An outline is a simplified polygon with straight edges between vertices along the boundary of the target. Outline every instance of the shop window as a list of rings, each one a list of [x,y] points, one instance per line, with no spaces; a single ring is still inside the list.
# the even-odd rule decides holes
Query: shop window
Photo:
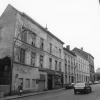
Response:
[[[31,64],[34,68],[35,66],[35,62],[36,54],[32,52],[31,53]]]
[[[26,85],[25,87],[28,88],[30,88],[30,79],[26,79],[26,83],[25,81]]]

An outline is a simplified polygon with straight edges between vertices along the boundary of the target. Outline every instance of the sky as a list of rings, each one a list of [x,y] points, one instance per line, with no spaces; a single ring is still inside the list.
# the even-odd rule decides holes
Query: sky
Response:
[[[83,47],[83,50],[91,54],[94,58],[94,63],[95,69],[99,68],[100,66],[100,44],[99,46],[100,40],[100,7],[99,0],[0,0],[0,15],[1,15],[7,6],[9,4],[10,4],[16,8],[18,10],[27,14],[36,21],[44,27],[46,27],[46,23],[47,24],[48,30],[57,37],[65,43],[64,46],[65,47],[66,45],[70,45],[71,50],[72,49],[75,47],[79,48]]]

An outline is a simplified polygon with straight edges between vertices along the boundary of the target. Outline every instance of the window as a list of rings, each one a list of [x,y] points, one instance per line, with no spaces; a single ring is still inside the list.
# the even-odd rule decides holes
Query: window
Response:
[[[33,52],[31,52],[31,64],[34,68],[35,66],[35,62],[36,54]]]
[[[14,59],[16,62],[20,62],[20,48],[18,47],[14,47]]]
[[[67,73],[67,64],[65,64],[65,73]]]
[[[52,58],[49,58],[49,67],[51,70],[52,66]]]
[[[32,87],[36,87],[36,80],[34,79],[32,79]]]
[[[25,50],[22,48],[20,48],[20,61],[21,63],[25,63]]]
[[[59,55],[61,58],[61,49],[59,49]]]
[[[59,62],[59,71],[61,71],[61,62]]]
[[[55,59],[55,70],[57,70],[57,61]]]
[[[57,47],[55,47],[55,54],[57,57]]]
[[[25,87],[28,88],[30,88],[30,79],[26,79],[26,83],[25,81],[26,85]]]
[[[68,65],[68,73],[70,73],[70,65]]]
[[[40,68],[43,68],[43,57],[44,56],[40,55]]]
[[[40,49],[42,49],[43,51],[44,43],[43,44],[44,41],[41,37],[40,39]]]
[[[50,53],[52,53],[52,44],[50,42]]]
[[[21,40],[25,42],[27,41],[27,32],[28,30],[24,27],[22,27],[20,37],[21,35]]]
[[[31,43],[34,47],[35,45],[36,39],[36,35],[37,34],[33,33],[32,33],[31,37],[32,35],[32,41]]]

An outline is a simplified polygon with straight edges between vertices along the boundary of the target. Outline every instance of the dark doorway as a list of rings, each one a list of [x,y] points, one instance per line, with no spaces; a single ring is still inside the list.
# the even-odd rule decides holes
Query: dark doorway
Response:
[[[11,65],[11,61],[10,57],[6,57],[2,59],[0,59],[0,85],[9,85],[10,83],[10,79]]]
[[[72,75],[72,83],[74,83],[74,77]]]
[[[48,90],[51,90],[52,88],[52,75],[48,75]]]

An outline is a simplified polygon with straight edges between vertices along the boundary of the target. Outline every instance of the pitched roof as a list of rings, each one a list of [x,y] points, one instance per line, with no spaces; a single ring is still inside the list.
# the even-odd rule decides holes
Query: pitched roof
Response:
[[[76,56],[74,52],[66,48],[62,48],[69,53],[74,56]]]
[[[81,56],[82,56],[86,59],[88,59],[88,56],[91,56],[94,60],[94,57],[90,54],[80,49],[76,48],[74,48],[73,51],[74,51],[81,54]]]

